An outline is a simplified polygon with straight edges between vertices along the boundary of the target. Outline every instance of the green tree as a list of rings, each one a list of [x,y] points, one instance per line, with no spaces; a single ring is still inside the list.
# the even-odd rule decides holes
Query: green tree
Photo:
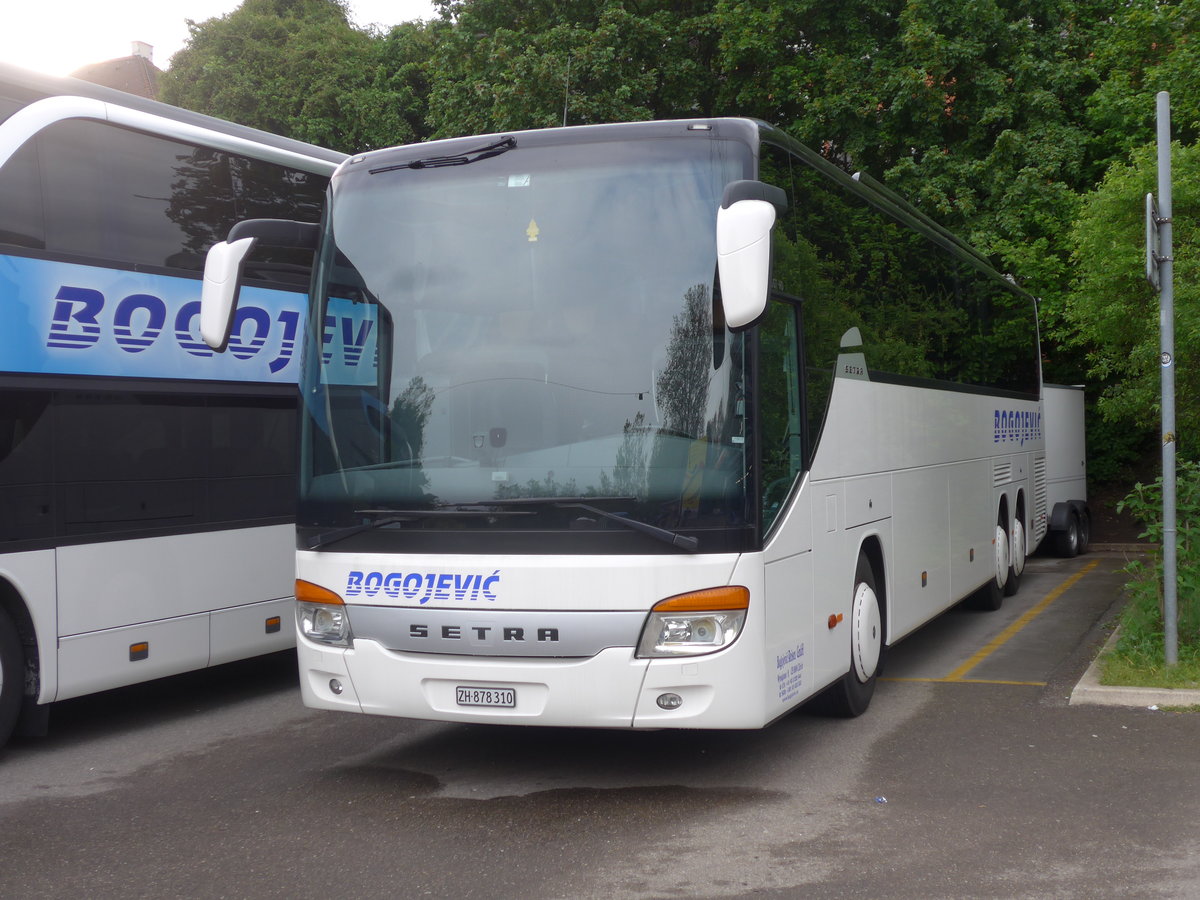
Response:
[[[577,2],[514,3],[509,0],[457,0],[440,4],[444,15],[455,27],[442,33],[438,52],[430,67],[429,126],[436,137],[562,125],[638,120],[713,113],[719,76],[715,66],[716,38],[708,0],[647,0],[636,4],[619,0],[584,0]]]
[[[343,0],[247,0],[233,13],[200,23],[189,22],[190,36],[187,46],[175,55],[161,87],[164,101],[348,153],[422,138],[411,113],[423,86],[421,64],[414,61],[422,51],[422,26],[401,27],[383,39],[351,26]]]
[[[1078,0],[1046,0],[1017,3],[983,0],[965,4],[957,0],[865,0],[834,5],[811,0],[782,4],[761,0],[718,0],[727,98],[743,112],[772,120],[840,165],[870,172],[981,249],[1004,270],[1018,272],[1035,293],[1059,286],[1066,278],[1066,252],[1058,237],[1075,212],[1076,192],[1087,185],[1085,154],[1089,136],[1078,104],[1092,77],[1084,69],[1090,23],[1100,4]]]
[[[1096,190],[1086,196],[1071,236],[1075,275],[1056,338],[1085,349],[1091,381],[1104,386],[1098,408],[1106,420],[1146,434],[1156,434],[1160,426],[1159,311],[1157,298],[1144,281],[1144,195],[1157,190],[1156,147],[1150,144],[1134,152],[1130,161],[1114,164]],[[1200,143],[1186,148],[1176,144],[1173,155],[1175,329],[1178,450],[1182,456],[1200,459],[1196,438],[1200,426],[1200,322],[1200,263],[1196,262],[1200,239]]]
[[[1089,123],[1095,136],[1097,160],[1105,166],[1155,138],[1155,93],[1164,90],[1171,91],[1175,137],[1189,144],[1200,138],[1200,0],[1127,0],[1093,30],[1094,44],[1088,63],[1099,85],[1085,100]]]

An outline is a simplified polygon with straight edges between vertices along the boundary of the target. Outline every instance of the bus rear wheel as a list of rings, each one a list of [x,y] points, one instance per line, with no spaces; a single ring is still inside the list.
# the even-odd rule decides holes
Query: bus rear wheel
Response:
[[[0,606],[0,748],[6,743],[15,726],[22,702],[24,679],[24,658],[21,644],[15,624],[7,612]]]
[[[1009,547],[1010,559],[1007,576],[1004,587],[1004,596],[1013,596],[1019,591],[1021,578],[1025,567],[1026,557],[1026,541],[1023,523],[1020,517],[1015,517],[1013,521]]]
[[[968,608],[984,611],[995,611],[1001,608],[1007,592],[1006,587],[1009,575],[1009,535],[1001,514],[994,529],[993,536],[993,575],[986,584],[964,601]]]
[[[851,634],[850,670],[822,695],[817,708],[825,714],[843,718],[857,717],[867,710],[874,692],[883,652],[883,628],[882,609],[877,590],[874,572],[866,556],[860,556],[857,566],[850,618]]]

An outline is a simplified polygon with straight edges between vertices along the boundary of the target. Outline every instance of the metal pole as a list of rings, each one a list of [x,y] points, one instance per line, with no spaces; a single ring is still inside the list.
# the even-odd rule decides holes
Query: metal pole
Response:
[[[1162,414],[1163,549],[1164,655],[1167,667],[1178,663],[1176,460],[1175,415],[1175,377],[1173,302],[1173,262],[1171,148],[1169,94],[1160,91],[1156,96],[1157,109],[1159,233],[1161,250],[1160,267],[1160,327]]]
[[[569,52],[568,56],[564,89],[564,96],[563,127],[567,127],[567,116],[569,100],[570,73],[571,67],[571,55]]]

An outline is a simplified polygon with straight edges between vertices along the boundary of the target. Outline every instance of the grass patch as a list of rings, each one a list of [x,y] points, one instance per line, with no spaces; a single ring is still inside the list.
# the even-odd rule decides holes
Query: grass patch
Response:
[[[1178,664],[1169,668],[1165,665],[1164,644],[1164,627],[1157,566],[1146,566],[1135,562],[1126,568],[1133,577],[1126,589],[1130,599],[1120,617],[1119,636],[1115,646],[1100,658],[1100,684],[1140,687],[1200,689],[1200,604],[1181,602],[1178,630]]]
[[[1125,568],[1131,579],[1126,588],[1130,599],[1120,617],[1120,635],[1114,648],[1101,658],[1101,684],[1139,687],[1200,689],[1200,464],[1181,460],[1177,466],[1177,610],[1178,664],[1170,667],[1165,664],[1164,640],[1165,632],[1161,586],[1163,577],[1161,550],[1154,554],[1149,565],[1139,560],[1130,562]],[[1127,511],[1144,524],[1146,529],[1140,536],[1162,546],[1162,477],[1151,485],[1136,484],[1132,492],[1118,504],[1118,511]]]

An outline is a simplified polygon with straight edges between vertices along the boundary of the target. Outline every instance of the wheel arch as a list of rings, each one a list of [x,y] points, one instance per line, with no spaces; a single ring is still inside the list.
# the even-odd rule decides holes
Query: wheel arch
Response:
[[[1013,517],[1010,521],[1010,532],[1012,527],[1012,522],[1018,520],[1021,522],[1024,534],[1025,552],[1029,553],[1029,544],[1032,534],[1032,524],[1028,518],[1028,505],[1026,501],[1025,487],[1023,486],[1018,488],[1015,500],[1015,512]]]
[[[996,506],[998,520],[997,524],[1002,524],[1007,531],[1011,524],[1011,517],[1009,505],[1009,497],[1007,492],[1001,490]]]
[[[36,632],[32,616],[22,595],[9,579],[0,576],[0,605],[16,625],[19,640],[23,651],[26,676],[24,688],[25,697],[31,696],[36,699],[40,690],[40,680],[41,665]]]
[[[883,621],[884,647],[890,644],[890,635],[889,628],[891,619],[890,610],[890,594],[883,546],[881,537],[877,534],[870,534],[865,537],[859,547],[858,558],[865,558],[872,569],[876,584],[876,593],[880,601],[880,611]]]

